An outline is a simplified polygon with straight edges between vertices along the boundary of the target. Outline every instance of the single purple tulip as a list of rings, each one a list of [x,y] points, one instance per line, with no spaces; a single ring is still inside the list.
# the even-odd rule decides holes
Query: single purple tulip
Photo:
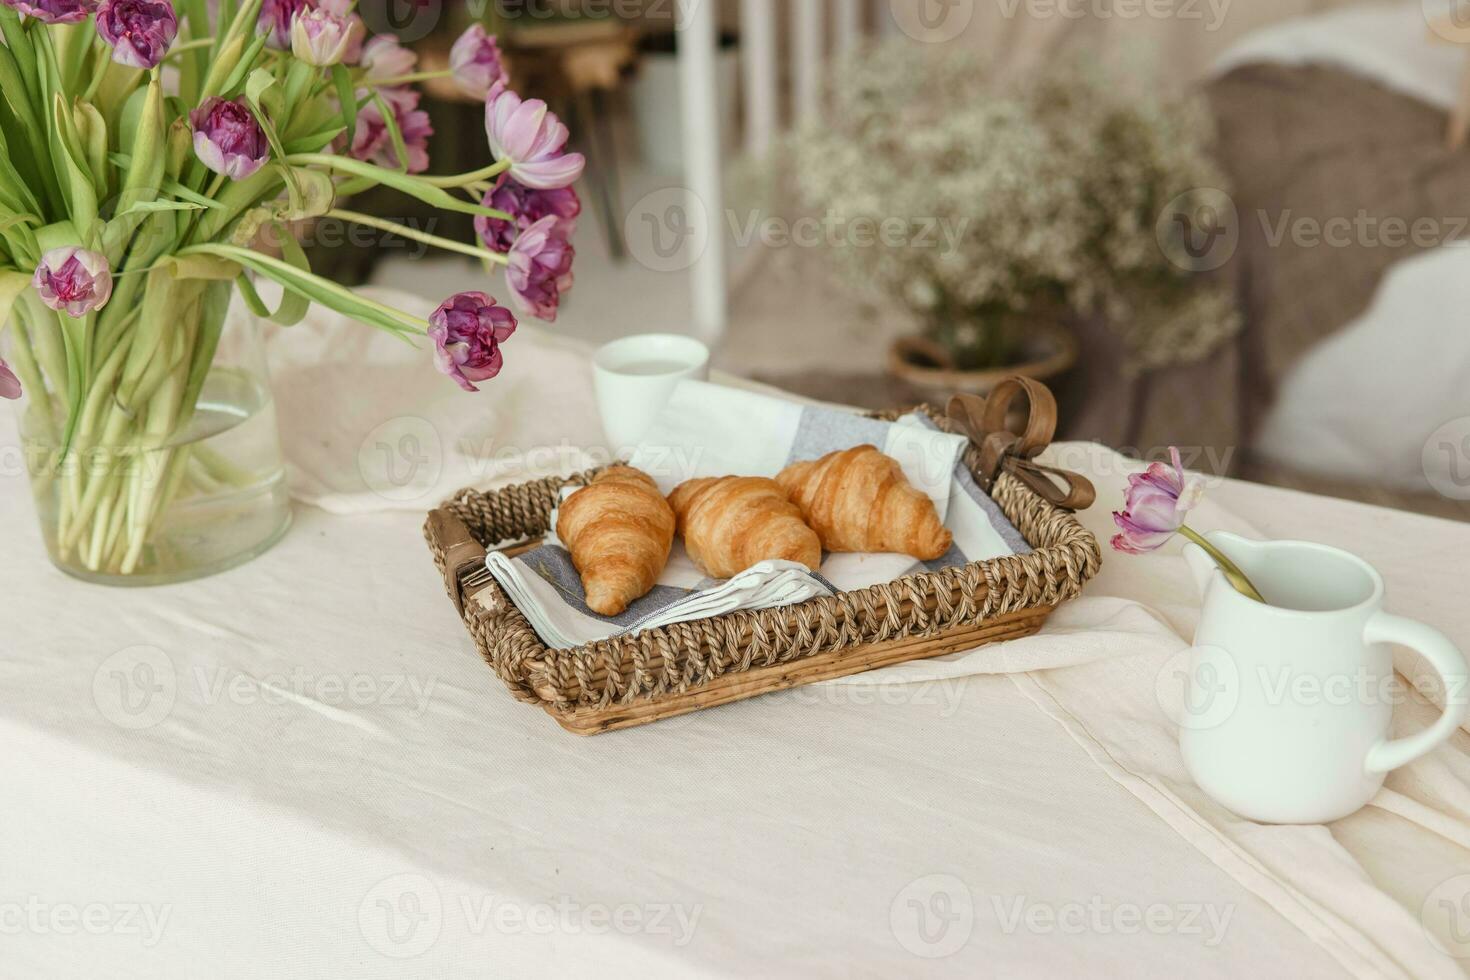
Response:
[[[0,398],[12,400],[19,399],[23,393],[20,381],[3,359],[0,359]]]
[[[417,67],[418,55],[413,51],[403,46],[395,35],[381,34],[365,41],[358,64],[366,70],[368,80],[376,82],[412,74]]]
[[[65,24],[82,22],[97,9],[98,0],[0,0],[24,16],[29,16],[48,24]]]
[[[1125,497],[1125,511],[1113,513],[1113,520],[1121,532],[1112,539],[1112,547],[1119,551],[1132,554],[1142,554],[1153,551],[1165,544],[1183,526],[1187,512],[1197,505],[1203,494],[1203,480],[1188,476],[1183,469],[1179,449],[1170,447],[1173,469],[1160,462],[1153,462],[1144,473],[1131,475]]]
[[[44,254],[32,280],[32,285],[44,303],[52,309],[78,319],[106,305],[112,295],[113,280],[106,256],[74,246],[51,250]]]
[[[299,60],[316,67],[330,67],[343,62],[352,40],[352,25],[346,17],[336,15],[324,9],[305,10],[295,16],[292,26],[292,54]]]
[[[422,173],[430,167],[428,145],[434,131],[428,113],[419,109],[421,94],[407,86],[379,89],[380,94],[393,112],[408,154],[407,169],[409,173]],[[350,152],[354,158],[396,170],[402,166],[381,109],[375,100],[366,105],[358,115],[358,125]]]
[[[450,64],[456,83],[465,94],[480,99],[487,99],[496,85],[508,83],[508,79],[496,37],[488,34],[483,25],[475,23],[454,44],[451,51]]]
[[[483,292],[465,292],[450,298],[429,318],[430,327],[428,335],[436,345],[436,364],[439,370],[450,377],[467,392],[479,391],[474,382],[490,381],[500,373],[504,360],[500,347],[516,330],[518,323],[511,311],[498,305],[494,298]]]
[[[550,215],[534,223],[520,235],[508,253],[507,283],[515,300],[525,312],[549,322],[555,321],[563,293],[571,288],[573,281],[571,269],[575,253],[566,236],[566,230],[560,219]]]
[[[194,146],[199,159],[213,172],[238,180],[245,179],[260,170],[270,159],[270,147],[265,133],[252,111],[242,98],[232,101],[213,96],[189,115],[194,131]]]
[[[179,27],[176,14],[169,0],[103,0],[97,11],[97,29],[104,40],[113,47],[113,60],[121,64],[140,69],[152,69],[161,63],[177,36]]]
[[[349,39],[343,58],[344,64],[357,65],[361,59],[367,35],[367,28],[361,16],[354,12],[357,0],[318,0],[318,8],[347,20],[349,27]]]
[[[511,221],[480,216],[475,219],[476,228],[486,248],[501,254],[509,253],[519,234],[544,217],[553,216],[560,219],[563,237],[570,238],[576,226],[576,219],[583,209],[577,193],[570,187],[552,190],[539,190],[525,187],[506,174],[502,174],[483,200],[484,206],[505,212],[514,216]]]
[[[317,7],[317,0],[264,0],[258,20],[258,30],[268,34],[267,45],[278,50],[290,50],[292,42],[292,25],[297,15]]]
[[[585,167],[585,158],[580,153],[565,153],[564,148],[569,136],[568,130],[541,100],[522,100],[519,95],[499,85],[490,92],[486,109],[486,125],[490,146],[497,160],[510,160],[510,175],[525,187],[546,190],[568,187],[580,177]]]

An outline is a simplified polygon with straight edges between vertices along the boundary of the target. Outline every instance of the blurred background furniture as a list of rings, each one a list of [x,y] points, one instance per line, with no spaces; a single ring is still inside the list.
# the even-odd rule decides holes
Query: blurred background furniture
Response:
[[[1363,5],[1335,0],[1242,0],[1186,18],[1125,19],[1101,5],[1080,19],[1003,16],[989,4],[952,5],[968,17],[954,37],[931,38],[913,16],[925,0],[733,0],[650,4],[642,19],[498,22],[513,71],[549,92],[591,165],[581,189],[586,207],[577,235],[579,288],[566,301],[556,329],[594,342],[649,329],[686,332],[714,340],[716,365],[824,399],[876,407],[933,396],[885,369],[889,345],[914,329],[898,303],[861,298],[831,274],[825,250],[764,236],[766,223],[787,229],[805,213],[795,206],[787,139],[807,121],[830,118],[826,80],[835,59],[859,45],[885,38],[908,39],[934,59],[958,51],[980,51],[999,77],[1025,78],[1079,50],[1120,65],[1161,92],[1203,90],[1219,130],[1218,162],[1228,175],[1240,239],[1233,258],[1217,272],[1236,282],[1245,328],[1198,362],[1138,373],[1129,368],[1130,351],[1106,317],[1080,315],[1067,324],[1080,350],[1074,367],[1056,382],[1070,438],[1097,440],[1141,456],[1159,456],[1170,443],[1201,447],[1199,466],[1459,517],[1464,502],[1434,490],[1421,457],[1432,431],[1470,413],[1456,337],[1454,252],[1436,247],[1320,246],[1270,241],[1280,221],[1351,219],[1361,207],[1376,221],[1470,215],[1462,194],[1467,157],[1444,148],[1455,107],[1462,104],[1467,52],[1441,38],[1415,0]],[[415,260],[386,253],[320,257],[349,266],[341,278],[449,292],[496,280],[470,261],[432,257]],[[478,108],[443,90],[429,103],[437,129],[435,169],[471,168],[488,162]],[[1332,44],[1341,31],[1385,66],[1402,60],[1413,83],[1405,90],[1341,61]],[[674,114],[633,92],[635,85],[674,99],[679,120],[650,139],[640,124]],[[429,66],[441,62],[461,19],[418,44]],[[1415,351],[1444,350],[1422,378],[1406,385],[1400,367]],[[1426,299],[1412,312],[1395,312],[1385,302],[1409,293]],[[414,207],[397,197],[373,204],[383,214],[402,215]],[[1353,27],[1353,16],[1382,17],[1397,10],[1389,26]],[[1392,420],[1367,421],[1369,404],[1388,404]],[[674,132],[681,144],[677,162],[658,150]],[[682,247],[666,255],[650,234]],[[674,12],[694,14],[671,31]]]

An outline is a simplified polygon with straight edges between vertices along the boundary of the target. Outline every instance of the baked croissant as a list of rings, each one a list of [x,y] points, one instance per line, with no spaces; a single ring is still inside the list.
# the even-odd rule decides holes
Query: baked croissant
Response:
[[[898,463],[869,444],[827,455],[816,461],[791,464],[776,479],[819,535],[824,548],[833,552],[888,552],[906,554],[921,560],[934,560],[948,552],[953,536],[942,524],[931,499],[908,482]]]
[[[611,466],[597,475],[589,485],[573,494],[559,506],[556,533],[569,550],[583,584],[588,608],[603,616],[618,616],[633,601],[650,592],[668,562],[675,530],[675,515],[652,479],[641,471],[627,466]]]
[[[690,558],[711,578],[729,578],[762,561],[776,559],[797,562],[815,571],[821,566],[822,551],[818,535],[804,521],[799,511],[776,482],[767,478],[733,477],[693,479],[677,487],[669,498]]]

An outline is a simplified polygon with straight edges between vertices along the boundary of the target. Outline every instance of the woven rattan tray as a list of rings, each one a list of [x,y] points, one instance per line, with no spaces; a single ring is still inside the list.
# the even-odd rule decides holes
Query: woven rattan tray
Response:
[[[1050,440],[1056,417],[1050,393],[1034,382],[1014,381],[996,392],[988,406],[973,399],[956,398],[947,416],[926,409],[942,427],[971,436],[965,462],[1034,549],[1030,554],[1004,557],[906,577],[887,584],[772,610],[745,612],[645,631],[568,650],[548,649],[485,568],[486,548],[521,549],[543,537],[564,487],[584,485],[595,473],[545,479],[492,492],[464,491],[430,514],[424,533],[452,600],[484,658],[519,700],[542,707],[570,732],[587,735],[629,727],[786,688],[1033,634],[1058,604],[1076,596],[1101,565],[1098,542],[1064,505],[1090,504],[1090,488],[1079,478],[1038,467],[1030,461]],[[1031,415],[1019,436],[1004,427],[1010,400],[1022,391],[1029,396]],[[1068,492],[1060,492],[1042,471],[1067,479]]]

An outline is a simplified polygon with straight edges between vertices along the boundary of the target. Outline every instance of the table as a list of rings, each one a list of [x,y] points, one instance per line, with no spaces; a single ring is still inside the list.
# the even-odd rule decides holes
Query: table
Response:
[[[841,684],[791,691],[589,741],[565,734],[539,711],[513,701],[479,659],[447,601],[420,537],[418,509],[340,515],[301,505],[287,540],[255,563],[209,580],[145,592],[110,591],[67,580],[45,563],[24,480],[13,468],[13,420],[0,411],[0,647],[0,727],[4,740],[5,833],[0,838],[0,973],[30,977],[906,976],[1045,975],[1462,975],[1463,964],[1432,946],[1419,919],[1470,866],[1470,736],[1391,778],[1392,800],[1326,828],[1264,828],[1223,817],[1169,782],[1166,728],[1141,707],[1128,736],[1089,726],[1089,662],[1033,674],[976,673],[962,658],[910,683]],[[1392,610],[1430,620],[1470,647],[1462,581],[1470,527],[1226,480],[1210,491],[1214,507],[1268,535],[1312,537],[1357,550],[1385,570]],[[1177,554],[1109,560],[1079,609],[1113,618],[1139,611],[1185,629],[1190,601]],[[1127,462],[1095,446],[1054,447],[1059,462],[1092,471],[1105,495],[1085,521],[1103,534]],[[1154,677],[1159,650],[1140,641],[1138,656],[1111,661]],[[1061,623],[1080,659],[1106,631]],[[1159,794],[1173,795],[1194,825],[1218,827],[1219,847],[1170,812]],[[1326,861],[1295,868],[1274,863],[1282,848]],[[285,425],[309,424],[285,398]],[[1007,669],[1005,646],[984,670]]]

